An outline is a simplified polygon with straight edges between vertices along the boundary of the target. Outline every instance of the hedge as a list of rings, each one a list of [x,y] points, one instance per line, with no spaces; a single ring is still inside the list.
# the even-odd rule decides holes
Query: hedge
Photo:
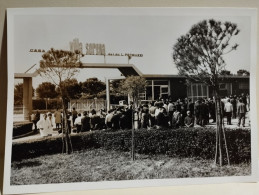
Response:
[[[46,109],[46,100],[42,99],[36,99],[32,101],[32,105],[34,110],[42,110]],[[48,110],[51,109],[62,108],[62,104],[60,100],[52,99],[48,101],[47,106]]]
[[[23,122],[14,122],[13,125],[13,137],[20,136],[28,133],[32,131],[32,127],[33,123],[31,122],[25,121],[21,121]]]
[[[205,159],[213,159],[215,152],[215,129],[211,128],[192,128],[194,129],[180,128],[182,129],[170,130],[139,130],[135,131],[135,140],[136,152],[140,154],[165,154],[174,157],[197,157]],[[71,136],[74,150],[77,151],[93,148],[102,148],[110,150],[129,151],[131,150],[131,130],[125,130],[123,131],[118,131],[114,132],[106,131],[98,131],[75,134]],[[32,158],[43,155],[61,153],[62,149],[62,137],[51,137],[49,138],[41,138],[37,140],[13,143],[12,152],[12,160],[15,161],[27,158]],[[251,160],[250,130],[237,129],[233,130],[226,130],[226,135],[228,143],[229,154],[231,163],[247,162]]]

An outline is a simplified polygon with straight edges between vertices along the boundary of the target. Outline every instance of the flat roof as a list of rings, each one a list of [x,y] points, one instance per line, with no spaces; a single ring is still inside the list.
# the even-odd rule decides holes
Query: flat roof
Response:
[[[133,64],[126,64],[108,63],[83,63],[81,67],[79,68],[116,68],[121,72],[123,76],[127,77],[128,76],[141,76],[145,78],[186,78],[184,77],[186,76],[174,74],[176,75],[170,74],[144,74]],[[14,76],[16,78],[23,78],[34,77],[38,75],[37,69],[34,73],[15,73]],[[224,77],[229,78],[249,78],[249,76],[237,75],[228,75],[224,76],[220,76],[220,78]]]

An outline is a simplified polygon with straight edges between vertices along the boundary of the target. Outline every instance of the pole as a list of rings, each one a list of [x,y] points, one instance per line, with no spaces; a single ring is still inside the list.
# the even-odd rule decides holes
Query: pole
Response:
[[[110,81],[107,77],[106,79],[106,95],[107,107],[107,111],[111,110],[110,109]]]
[[[132,161],[136,160],[135,159],[135,147],[134,136],[134,132],[135,126],[134,125],[135,121],[134,116],[134,110],[132,107],[132,151],[131,149],[132,157]]]

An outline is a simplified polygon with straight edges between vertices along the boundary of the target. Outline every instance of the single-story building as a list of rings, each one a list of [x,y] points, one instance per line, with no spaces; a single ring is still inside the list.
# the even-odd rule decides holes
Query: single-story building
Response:
[[[169,96],[174,101],[180,98],[184,98],[188,97],[194,101],[198,99],[198,98],[213,97],[213,91],[211,87],[203,83],[196,83],[186,84],[186,77],[178,75],[143,75],[147,80],[148,85],[145,92],[141,94],[141,99],[146,100],[156,100],[160,97],[166,100]],[[239,95],[243,93],[248,94],[249,92],[249,76],[228,75],[230,76],[221,77],[220,82],[221,80],[220,87],[220,95],[223,96],[235,95]]]

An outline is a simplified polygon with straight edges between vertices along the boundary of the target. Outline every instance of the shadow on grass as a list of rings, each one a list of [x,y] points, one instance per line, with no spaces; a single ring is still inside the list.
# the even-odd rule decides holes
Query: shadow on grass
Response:
[[[12,167],[14,168],[21,169],[19,168],[29,167],[33,167],[40,166],[42,163],[40,161],[36,160],[28,160],[24,162],[16,162],[12,164]]]

